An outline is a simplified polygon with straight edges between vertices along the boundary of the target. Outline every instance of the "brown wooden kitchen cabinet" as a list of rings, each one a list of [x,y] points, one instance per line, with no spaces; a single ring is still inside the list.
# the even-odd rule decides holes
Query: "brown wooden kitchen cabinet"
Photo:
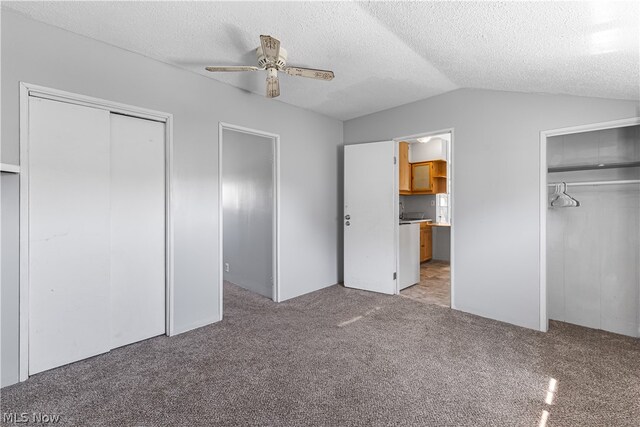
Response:
[[[411,194],[411,165],[409,162],[409,143],[405,142],[399,142],[399,186],[399,193],[402,195],[406,195]]]
[[[420,261],[421,263],[432,259],[432,226],[428,223],[420,223]]]
[[[429,194],[446,193],[446,180],[447,176],[446,171],[446,161],[442,160],[435,160],[426,162],[412,163],[411,166],[411,194]]]

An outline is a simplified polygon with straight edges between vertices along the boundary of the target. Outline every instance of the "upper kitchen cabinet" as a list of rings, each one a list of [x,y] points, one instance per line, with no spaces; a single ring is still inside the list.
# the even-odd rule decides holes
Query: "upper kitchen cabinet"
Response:
[[[411,176],[412,174],[411,192],[418,194],[433,194],[433,167],[432,162],[422,162],[420,163],[415,163],[411,165]]]
[[[438,160],[425,162],[415,163],[411,164],[411,190],[410,194],[429,194],[446,193],[446,176],[446,161]]]
[[[409,142],[399,142],[399,193],[402,195],[406,195],[411,194],[411,165],[409,162]]]
[[[447,193],[447,161],[433,161],[433,182],[434,194],[441,193]]]

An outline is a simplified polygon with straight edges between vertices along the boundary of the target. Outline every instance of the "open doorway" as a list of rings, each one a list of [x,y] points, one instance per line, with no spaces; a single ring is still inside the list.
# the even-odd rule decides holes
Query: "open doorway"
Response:
[[[400,226],[399,231],[399,279],[398,286],[401,296],[422,302],[451,308],[451,273],[452,189],[451,183],[452,159],[451,152],[453,132],[448,130],[434,133],[428,133],[395,139],[398,143],[399,205]],[[419,247],[418,254],[419,272],[417,278],[415,264],[416,234]]]
[[[220,301],[222,314],[222,290],[224,286],[237,286],[271,299],[275,301],[279,301],[278,272],[278,157],[279,136],[265,132],[222,123],[219,128],[219,173],[220,209],[219,216],[220,244],[220,276],[221,290]]]
[[[393,140],[345,145],[344,153],[344,287],[395,295],[409,296],[426,303],[437,303],[455,309],[455,291],[454,232],[453,169],[452,165],[454,132],[452,128],[438,131],[399,138]]]

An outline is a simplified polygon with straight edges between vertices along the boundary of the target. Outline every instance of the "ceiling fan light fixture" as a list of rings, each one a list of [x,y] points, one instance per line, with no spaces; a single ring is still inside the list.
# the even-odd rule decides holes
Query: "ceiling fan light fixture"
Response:
[[[334,74],[331,70],[326,70],[287,66],[287,53],[285,49],[281,48],[279,40],[268,35],[261,35],[260,40],[261,44],[256,50],[258,66],[209,66],[204,68],[210,72],[226,72],[249,71],[262,71],[266,70],[268,74],[266,81],[267,83],[266,96],[270,98],[274,98],[280,95],[278,72],[283,72],[291,76],[302,77],[328,81],[334,79]]]
[[[279,96],[280,94],[279,82],[277,74],[277,69],[273,68],[268,68],[268,76],[266,80],[267,84],[266,93],[267,98],[274,98]]]

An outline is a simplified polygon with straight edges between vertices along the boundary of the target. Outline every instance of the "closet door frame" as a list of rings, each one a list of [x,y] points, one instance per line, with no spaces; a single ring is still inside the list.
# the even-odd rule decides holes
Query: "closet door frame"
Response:
[[[29,312],[29,159],[29,97],[33,97],[100,109],[113,113],[165,123],[165,293],[166,297],[165,318],[165,332],[168,337],[174,335],[173,309],[174,262],[173,241],[172,185],[173,167],[173,118],[172,114],[124,104],[27,83],[20,81],[20,115],[19,134],[20,156],[20,246],[19,251],[20,255],[19,322],[19,380],[24,381],[28,378]]]
[[[547,229],[547,220],[548,200],[547,175],[548,171],[547,158],[547,139],[551,137],[586,132],[640,125],[640,116],[624,119],[590,124],[556,129],[543,131],[540,132],[540,158],[539,191],[540,222],[539,239],[540,243],[539,250],[539,262],[540,268],[539,275],[540,317],[539,330],[543,332],[548,332],[547,289],[547,241],[546,237]]]

